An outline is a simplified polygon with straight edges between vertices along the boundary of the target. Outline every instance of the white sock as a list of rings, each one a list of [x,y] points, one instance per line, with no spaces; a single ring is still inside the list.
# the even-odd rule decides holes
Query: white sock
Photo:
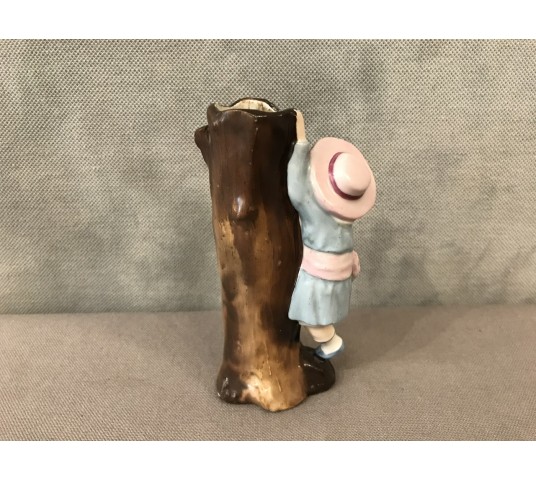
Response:
[[[321,348],[324,353],[326,354],[330,354],[338,350],[341,346],[343,342],[342,338],[336,334],[330,340],[321,344]]]

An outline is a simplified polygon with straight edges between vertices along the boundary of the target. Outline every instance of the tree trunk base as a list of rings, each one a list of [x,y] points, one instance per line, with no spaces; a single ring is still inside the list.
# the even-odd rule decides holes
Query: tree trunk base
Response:
[[[262,374],[255,375],[256,381],[251,381],[251,376],[247,379],[227,363],[223,364],[217,377],[216,386],[219,397],[226,402],[237,404],[254,404],[270,411],[279,411],[293,408],[302,402],[309,396],[326,391],[335,384],[335,371],[331,363],[316,356],[313,348],[300,345],[299,364],[298,368],[301,372],[304,384],[299,395],[286,395],[279,387],[280,397],[274,396],[270,384],[274,381],[273,377],[263,381]],[[252,383],[258,386],[251,388]],[[264,385],[264,388],[259,388],[258,385]]]

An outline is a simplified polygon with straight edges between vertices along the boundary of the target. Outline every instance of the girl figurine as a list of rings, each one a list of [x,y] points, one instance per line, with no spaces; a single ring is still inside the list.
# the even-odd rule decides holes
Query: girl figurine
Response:
[[[290,199],[300,218],[303,246],[303,258],[293,293],[288,317],[306,327],[316,342],[320,344],[315,351],[317,356],[328,360],[344,350],[344,343],[333,326],[348,315],[351,296],[352,282],[360,271],[359,255],[353,250],[352,223],[366,214],[374,206],[376,194],[375,180],[368,163],[356,147],[344,140],[330,137],[320,139],[311,150],[305,134],[302,112],[296,111],[297,142],[288,165],[288,190]]]

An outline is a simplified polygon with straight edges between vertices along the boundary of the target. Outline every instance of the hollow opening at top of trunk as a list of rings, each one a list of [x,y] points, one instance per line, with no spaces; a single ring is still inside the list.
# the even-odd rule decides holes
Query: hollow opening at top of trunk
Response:
[[[241,100],[237,102],[231,106],[226,106],[218,104],[215,104],[216,108],[221,111],[232,110],[236,109],[245,110],[255,110],[265,112],[275,112],[278,110],[267,102],[260,99],[247,98]]]

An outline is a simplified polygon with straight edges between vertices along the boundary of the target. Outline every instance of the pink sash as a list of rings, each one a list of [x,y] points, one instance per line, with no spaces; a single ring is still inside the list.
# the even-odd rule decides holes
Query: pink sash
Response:
[[[316,251],[304,245],[303,248],[303,256],[301,268],[311,275],[322,279],[335,281],[346,280],[352,276],[356,276],[359,271],[359,260],[355,251],[339,254]]]

